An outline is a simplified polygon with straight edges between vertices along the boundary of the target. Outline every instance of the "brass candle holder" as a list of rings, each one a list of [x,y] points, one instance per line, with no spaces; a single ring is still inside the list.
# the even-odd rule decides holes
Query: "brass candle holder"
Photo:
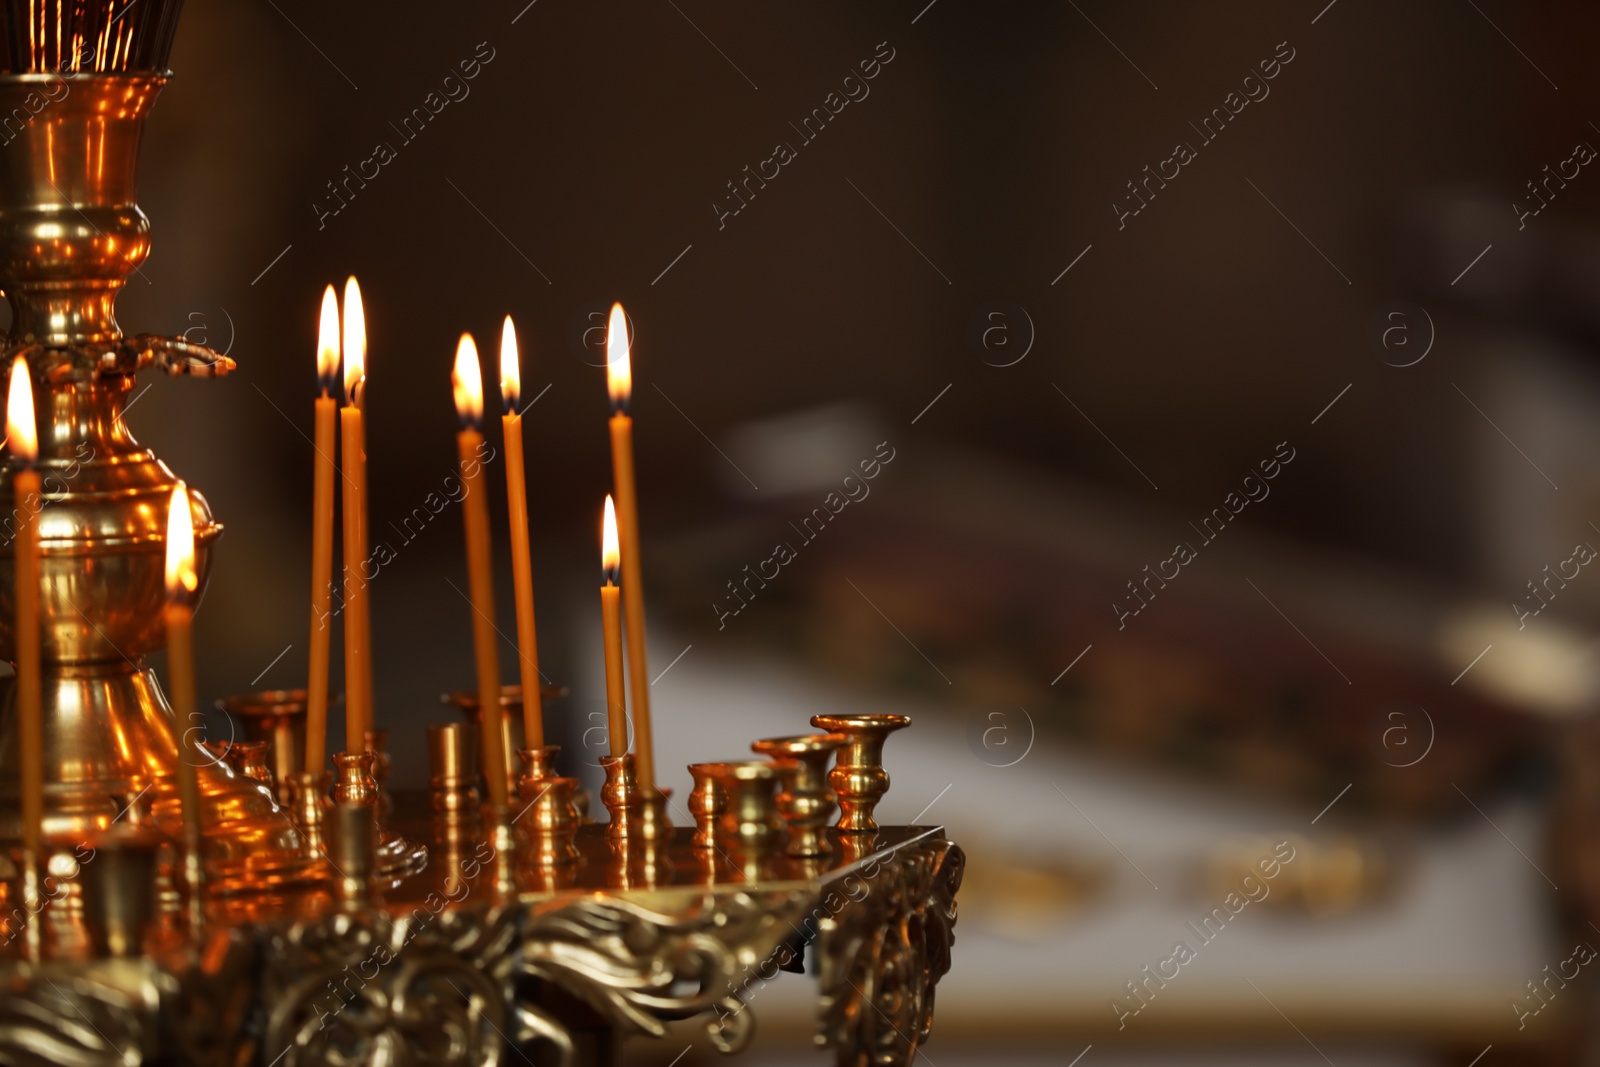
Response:
[[[725,763],[718,768],[716,774],[727,796],[727,808],[718,824],[717,843],[728,851],[730,862],[742,872],[745,882],[757,881],[762,875],[766,860],[783,840],[784,828],[777,814],[774,792],[778,779],[777,771],[768,762],[751,760]]]
[[[696,849],[712,850],[715,846],[717,826],[727,809],[727,795],[718,776],[726,768],[726,764],[712,762],[687,765],[694,784],[688,803],[689,811],[697,823],[691,842]]]
[[[867,833],[879,829],[873,814],[877,804],[889,789],[890,779],[882,764],[883,744],[888,735],[911,724],[910,717],[891,714],[863,715],[827,715],[812,716],[811,724],[819,729],[843,736],[847,740],[827,781],[838,798],[840,817],[836,828],[843,834]]]
[[[289,803],[288,781],[292,773],[307,769],[303,766],[306,749],[306,689],[263,691],[229,697],[217,702],[216,707],[240,722],[248,739],[268,743],[267,761],[283,802]]]
[[[611,815],[606,835],[614,841],[629,841],[638,838],[642,814],[643,800],[638,787],[634,757],[631,753],[616,757],[608,756],[599,758],[606,777],[601,793],[601,801]]]
[[[375,807],[377,796],[377,785],[371,774],[374,758],[372,752],[337,752],[332,757],[335,767],[333,790],[333,800],[335,804],[357,804]]]
[[[520,685],[503,685],[500,691],[500,708],[502,715],[502,748],[506,757],[506,771],[511,789],[515,790],[518,773],[515,763],[515,753],[527,747],[524,735],[522,690]],[[466,722],[472,726],[476,736],[480,721],[479,698],[476,691],[457,691],[441,695],[441,702],[459,711]],[[541,706],[547,708],[551,702],[559,700],[569,694],[565,686],[545,685],[540,688]]]
[[[780,775],[780,789],[776,801],[778,813],[787,825],[789,834],[786,852],[791,857],[811,857],[824,855],[831,851],[825,833],[829,818],[835,809],[834,795],[828,789],[828,763],[846,742],[845,736],[837,734],[814,734],[762,740],[752,743],[752,750],[769,758]]]
[[[427,732],[430,769],[430,794],[434,817],[434,838],[457,846],[469,837],[478,824],[480,800],[478,786],[479,776],[475,771],[470,752],[470,737],[467,726],[461,723],[428,726]]]
[[[553,767],[557,746],[545,746],[532,750],[524,749],[519,752],[525,771],[518,781],[518,796],[524,806],[516,821],[526,848],[525,862],[533,868],[547,869],[577,862],[577,852],[572,840],[581,821],[572,799],[578,784],[577,779],[555,775]]]
[[[294,771],[289,773],[288,784],[289,799],[287,806],[291,817],[300,831],[307,856],[313,859],[324,857],[328,851],[327,821],[332,802],[328,794],[330,775],[326,772]]]

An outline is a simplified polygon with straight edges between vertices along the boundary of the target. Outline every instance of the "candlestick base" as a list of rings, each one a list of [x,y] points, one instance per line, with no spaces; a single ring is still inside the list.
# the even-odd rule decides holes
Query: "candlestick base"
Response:
[[[607,837],[615,841],[627,841],[639,835],[639,824],[642,817],[643,800],[638,789],[633,754],[601,757],[600,764],[607,777],[601,792],[602,802],[610,814],[610,821],[607,827]]]
[[[688,765],[694,786],[688,801],[689,810],[697,823],[691,842],[696,849],[714,850],[717,824],[727,809],[727,795],[719,779],[727,765],[719,762],[707,762]]]
[[[827,786],[827,763],[846,742],[846,738],[838,734],[815,734],[801,736],[760,740],[752,744],[753,750],[769,758],[780,775],[780,791],[776,799],[777,811],[788,827],[787,855],[798,858],[826,855],[829,850],[825,829],[835,806],[835,798]]]
[[[292,771],[287,779],[290,796],[289,810],[301,834],[307,856],[314,859],[325,857],[329,846],[326,829],[327,815],[332,803],[327,793],[329,776],[326,772]]]
[[[840,816],[837,826],[842,833],[868,833],[879,829],[872,812],[889,787],[890,779],[882,764],[883,744],[888,735],[911,724],[910,717],[883,713],[879,715],[818,715],[811,718],[812,726],[846,737],[846,744],[839,752],[836,764],[827,781],[838,798]]]

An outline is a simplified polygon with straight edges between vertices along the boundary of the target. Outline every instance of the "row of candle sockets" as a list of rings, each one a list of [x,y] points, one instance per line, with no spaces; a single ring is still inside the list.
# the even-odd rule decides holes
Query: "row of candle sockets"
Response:
[[[697,848],[727,848],[740,853],[765,854],[779,849],[794,858],[816,858],[830,851],[825,831],[837,803],[840,814],[836,829],[843,835],[871,834],[879,828],[873,813],[890,785],[881,757],[887,735],[910,724],[909,718],[897,715],[818,715],[811,725],[828,732],[755,741],[750,747],[765,760],[735,760],[692,764],[687,767],[695,785],[686,805],[696,825],[691,840]],[[428,731],[432,800],[437,821],[446,839],[471,832],[481,820],[487,827],[506,820],[512,809],[480,804],[479,777],[472,773],[467,730],[463,724],[431,725]],[[519,750],[525,768],[514,784],[523,806],[513,819],[532,838],[570,836],[588,815],[577,806],[578,780],[554,774],[555,746]],[[632,754],[601,758],[606,777],[600,797],[610,816],[606,836],[615,841],[663,842],[672,828],[649,809],[668,802],[671,790],[656,789],[657,802],[639,790]],[[549,852],[558,861],[575,857],[569,846]]]
[[[766,759],[699,763],[687,767],[695,784],[687,805],[696,825],[690,839],[707,883],[756,882],[777,874],[817,876],[833,849],[826,830],[837,800],[840,862],[861,860],[876,847],[875,808],[890,786],[882,761],[884,740],[911,720],[898,715],[818,715],[811,721],[822,733],[755,741],[751,749]],[[523,808],[480,803],[482,781],[471,755],[475,732],[462,722],[428,728],[436,861],[447,883],[471,882],[486,868],[500,897],[525,889],[552,891],[571,887],[577,827],[589,820],[577,805],[577,780],[554,774],[555,746],[520,750],[525,769],[516,784]],[[168,920],[186,910],[191,934],[205,924],[191,869],[167,879],[160,858],[170,844],[148,827],[123,827],[98,837],[93,862],[82,864],[81,900],[91,956],[130,957],[184,929]],[[370,907],[380,880],[379,848],[388,818],[382,734],[370,737],[367,752],[335,754],[340,773],[331,801],[324,789],[326,773],[290,772],[288,812],[303,832],[307,854],[327,858],[333,901],[345,910]],[[622,866],[607,875],[608,883],[622,889],[653,887],[664,880],[659,850],[671,828],[644,820],[632,754],[601,759],[607,778],[602,794],[611,817],[606,833]],[[271,793],[281,789],[272,772],[272,741],[254,740],[207,746],[215,759]],[[780,871],[773,865],[782,857],[792,865]]]
[[[338,483],[342,505],[345,605],[343,619],[346,686],[346,752],[359,752],[373,726],[370,605],[365,571],[369,558],[365,433],[366,329],[359,286],[353,276],[346,283],[342,310],[332,285],[325,290],[320,312],[317,363],[311,634],[304,768],[314,772],[323,769],[327,726],[334,489]],[[631,349],[627,316],[617,303],[608,320],[607,367],[614,492],[606,497],[602,525],[602,600],[610,756],[621,757],[629,746],[628,709],[631,702],[639,789],[647,799],[656,794],[631,413]],[[484,483],[483,378],[476,344],[470,334],[461,335],[450,380],[461,425],[458,437],[475,660],[480,705],[493,702],[500,689],[490,527]],[[501,335],[500,374],[517,633],[525,738],[532,749],[542,748],[544,736],[527,516],[520,358],[513,321],[507,315]],[[487,770],[509,760],[505,739],[485,718],[480,728],[480,746],[490,803],[506,805],[511,790]],[[336,482],[333,458],[336,414],[344,469]],[[343,363],[343,407],[331,397]],[[652,800],[653,810],[665,819],[665,802]]]

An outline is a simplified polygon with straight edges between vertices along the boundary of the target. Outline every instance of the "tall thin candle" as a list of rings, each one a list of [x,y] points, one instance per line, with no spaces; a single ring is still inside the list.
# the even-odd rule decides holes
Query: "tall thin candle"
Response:
[[[30,372],[25,359],[19,355],[12,364],[7,407],[7,430],[10,453],[17,467],[13,480],[14,513],[18,519],[13,552],[14,595],[15,701],[19,723],[23,849],[32,857],[37,857],[42,837],[43,817],[41,675],[41,641],[39,607],[38,502],[41,492],[41,479],[36,467],[38,447]]]
[[[507,315],[503,325],[500,354],[501,392],[505,410],[502,420],[506,457],[506,470],[524,726],[525,744],[529,749],[543,747],[544,739],[527,509],[522,422],[520,361],[515,331],[511,318]]]
[[[608,494],[605,501],[602,529],[602,561],[603,583],[601,589],[604,658],[607,698],[609,755],[616,758],[625,755],[628,749],[628,732],[623,675],[623,646],[619,581],[620,567],[617,520],[612,496]]]
[[[632,421],[629,411],[632,390],[631,359],[626,316],[619,302],[611,308],[607,333],[607,374],[612,413],[609,421],[619,534],[624,614],[627,632],[627,657],[630,693],[632,700],[638,781],[641,791],[648,794],[655,789],[653,746],[646,648],[646,633],[637,496],[635,477]]]
[[[180,481],[174,488],[170,501],[167,528],[165,580],[167,603],[163,614],[167,637],[168,679],[179,740],[178,773],[186,847],[197,848],[201,833],[199,784],[195,752],[183,749],[183,740],[196,716],[196,706],[192,633],[193,597],[198,585],[194,557],[194,538],[189,499],[185,484]]]
[[[322,771],[325,761],[331,628],[331,597],[335,460],[338,405],[333,396],[340,361],[338,301],[332,284],[324,292],[320,315],[317,366],[319,394],[315,401],[312,574],[305,769],[314,773]]]
[[[505,717],[501,709],[497,640],[494,618],[491,542],[483,464],[483,436],[480,429],[483,412],[482,378],[478,352],[470,334],[461,335],[452,376],[455,404],[462,428],[458,434],[458,456],[464,491],[462,504],[465,527],[470,600],[473,611],[473,633],[477,674],[484,773],[491,803],[501,807],[508,802],[509,768],[503,732]]]
[[[364,409],[366,342],[362,301],[356,280],[352,276],[346,284],[343,314],[343,345],[345,405],[339,410],[344,477],[342,481],[345,613],[344,640],[346,707],[346,752],[359,753],[365,750],[367,733],[372,727],[370,612],[364,565],[367,556],[366,471]]]

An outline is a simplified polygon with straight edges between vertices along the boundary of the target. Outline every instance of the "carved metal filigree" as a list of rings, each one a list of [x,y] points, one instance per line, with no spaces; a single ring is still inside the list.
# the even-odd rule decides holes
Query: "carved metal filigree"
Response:
[[[393,1064],[397,1067],[491,1067],[500,1063],[508,1029],[505,991],[520,931],[517,908],[451,909],[426,904],[403,916],[377,910],[332,914],[276,931],[269,938],[262,1062],[311,1065]]]
[[[651,907],[623,898],[594,897],[551,910],[531,918],[517,963],[519,973],[556,984],[586,1002],[620,1031],[660,1037],[666,1033],[665,1022],[710,1013],[706,1026],[713,1043],[724,1053],[742,1050],[753,1032],[754,1018],[738,997],[764,960],[793,935],[794,925],[811,906],[815,895],[801,889],[676,894],[670,906]],[[550,1022],[526,1002],[518,1008],[526,1037],[547,1036]]]
[[[0,981],[0,1061],[11,1067],[132,1067],[153,1062],[186,1065],[235,1064],[248,1049],[247,1017],[256,996],[256,947],[234,930],[216,934],[205,946],[173,955],[54,964],[45,967],[17,964]]]
[[[966,859],[960,848],[946,840],[929,838],[880,861],[871,861],[831,885],[831,890],[848,902],[835,909],[827,908],[819,923],[819,979],[821,1000],[817,1043],[835,1049],[840,1067],[899,1067],[910,1064],[931,1030],[936,983],[950,968],[958,891]]]

